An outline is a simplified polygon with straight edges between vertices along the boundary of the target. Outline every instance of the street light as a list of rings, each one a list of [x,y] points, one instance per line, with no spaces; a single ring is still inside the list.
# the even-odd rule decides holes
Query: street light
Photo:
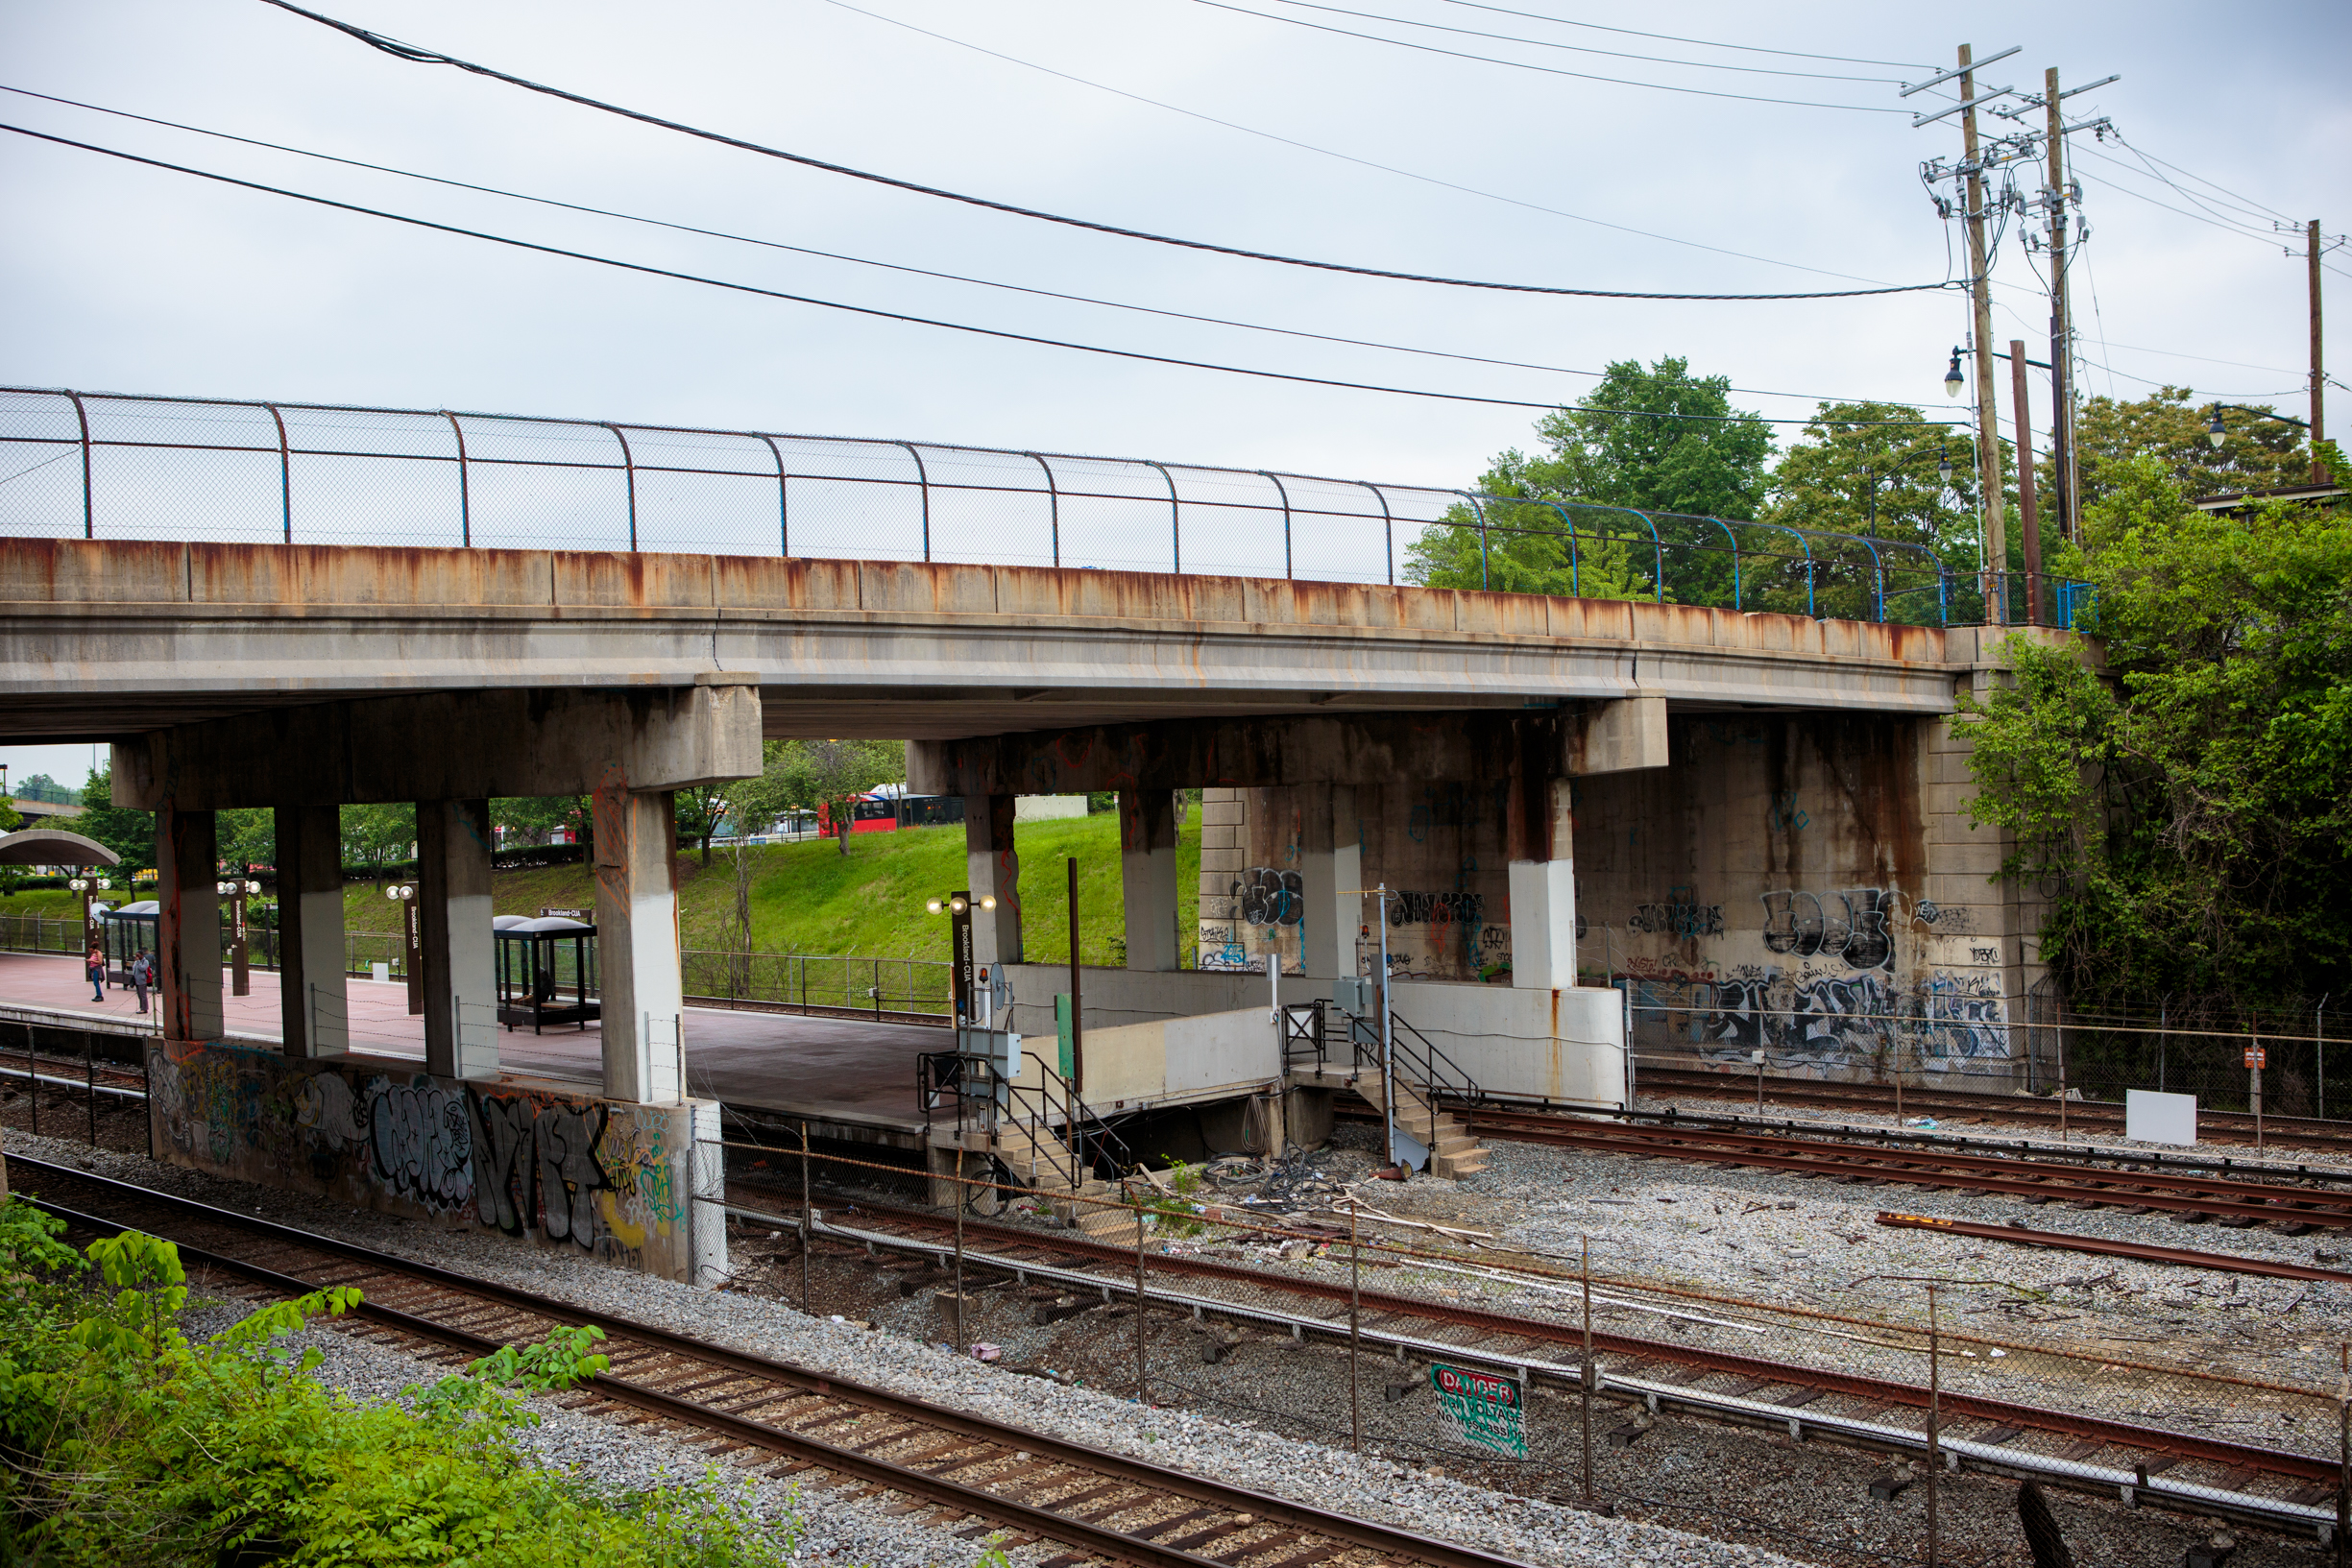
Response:
[[[231,954],[231,995],[245,996],[250,994],[250,963],[248,938],[247,898],[261,891],[259,881],[238,878],[216,880],[216,894],[230,899]]]
[[[421,971],[417,897],[418,889],[415,883],[396,883],[384,888],[386,899],[397,902],[402,909],[403,938],[403,966],[407,994],[408,1013],[420,1016],[424,1010],[423,977]]]
[[[1950,362],[1943,385],[1948,398],[1956,402],[1961,397],[1965,386],[1965,379],[1960,365],[1961,350],[1956,345],[1952,351]]]
[[[2210,446],[2218,449],[2223,446],[2226,433],[2221,412],[2226,407],[2259,418],[2274,420],[2307,431],[2311,428],[2307,422],[2270,410],[2231,403],[2217,402],[2211,405],[2211,419],[2206,429],[2206,438]]]
[[[970,914],[975,905],[985,911],[996,907],[994,896],[984,894],[976,901],[967,890],[933,897],[925,906],[933,914],[947,912],[951,919],[951,933],[953,1006],[958,1030],[978,1020],[974,1004],[975,979],[974,947]]]
[[[83,939],[85,945],[100,923],[92,915],[92,893],[111,889],[111,880],[104,877],[85,876],[69,879],[67,885],[80,896],[82,915]]]

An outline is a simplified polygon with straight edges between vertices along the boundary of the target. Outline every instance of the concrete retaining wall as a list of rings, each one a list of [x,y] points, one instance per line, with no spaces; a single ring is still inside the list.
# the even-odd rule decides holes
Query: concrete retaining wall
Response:
[[[680,1281],[721,1279],[726,1266],[722,1211],[690,1199],[706,1189],[717,1196],[718,1160],[695,1161],[698,1121],[715,1137],[715,1102],[643,1106],[517,1082],[440,1080],[408,1063],[360,1057],[299,1060],[269,1050],[222,1044],[172,1045],[148,1044],[153,1143],[159,1156],[175,1164],[244,1181],[305,1192],[374,1212],[492,1229],[539,1244],[576,1249],[604,1261]]]

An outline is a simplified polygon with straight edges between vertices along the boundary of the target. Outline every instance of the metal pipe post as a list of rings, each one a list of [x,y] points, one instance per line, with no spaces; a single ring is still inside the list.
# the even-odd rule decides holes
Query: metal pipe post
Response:
[[[1146,1298],[1145,1203],[1139,1193],[1136,1202],[1135,1342],[1137,1376],[1137,1403],[1149,1407],[1146,1322]]]
[[[812,1242],[812,1215],[811,1190],[810,1151],[808,1126],[805,1121],[800,1125],[800,1169],[803,1205],[799,1227],[801,1247],[801,1310],[805,1315],[811,1313],[811,1250]]]
[[[1936,1284],[1927,1285],[1929,1324],[1930,1396],[1927,1432],[1928,1473],[1927,1516],[1927,1568],[1938,1568],[1940,1548],[1938,1532],[1938,1472],[1941,1466],[1939,1443],[1940,1428],[1940,1341],[1937,1315]]]
[[[98,1146],[97,1122],[97,1103],[94,1064],[94,1033],[86,1028],[85,1032],[85,1081],[88,1110],[88,1135],[90,1146],[94,1148]]]
[[[1593,1356],[1589,1260],[1589,1237],[1581,1238],[1581,1268],[1583,1306],[1583,1355],[1580,1370],[1580,1391],[1583,1451],[1583,1480],[1584,1501],[1588,1508],[1593,1502],[1595,1483],[1591,1418],[1595,1378]]]
[[[28,1094],[30,1101],[31,1131],[36,1136],[39,1136],[38,1122],[38,1077],[34,1027],[28,1022],[26,1029],[28,1079]]]
[[[2340,1344],[2340,1385],[2338,1398],[2340,1413],[2340,1469],[2334,1539],[2336,1568],[2346,1568],[2347,1561],[2352,1561],[2352,1548],[2347,1547],[2347,1535],[2352,1531],[2352,1343]]]
[[[1349,1329],[1349,1361],[1351,1440],[1354,1451],[1362,1453],[1358,1363],[1360,1347],[1360,1257],[1357,1214],[1351,1206],[1349,1215],[1350,1286]]]
[[[1082,1028],[1080,1007],[1080,989],[1079,862],[1075,856],[1067,860],[1068,892],[1070,1014],[1072,1051],[1070,1088],[1074,1097],[1081,1093],[1083,1084]]]
[[[963,1172],[964,1150],[959,1141],[956,1153],[955,1167],[956,1188],[956,1205],[955,1306],[953,1317],[956,1332],[955,1343],[961,1350],[967,1343],[964,1335],[964,1217],[969,1198]]]

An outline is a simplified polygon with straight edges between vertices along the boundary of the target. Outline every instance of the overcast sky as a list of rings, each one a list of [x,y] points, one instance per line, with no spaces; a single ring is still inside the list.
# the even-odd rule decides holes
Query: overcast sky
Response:
[[[1627,290],[1753,293],[1938,281],[1964,270],[1916,166],[1958,150],[1956,120],[1915,131],[1898,89],[1952,60],[1952,21],[1884,4],[1597,6],[1574,0],[1129,1],[775,0],[774,4],[316,1],[315,7],[408,42],[830,161],[1089,220],[1268,252],[1449,277]],[[1738,406],[1798,418],[1820,397],[1933,401],[1967,316],[1956,292],[1779,303],[1555,299],[1339,276],[1084,232],[800,168],[382,53],[257,0],[4,0],[0,84],[386,165],[866,258],[1200,315],[1558,368],[1557,374],[1333,345],[925,278],[460,192],[5,94],[5,121],[57,134],[436,220],[845,302],[1191,359],[1517,400],[1572,400],[1609,360],[1678,354],[1744,389]],[[1458,486],[1528,433],[1532,411],[1289,384],[1013,344],[646,277],[306,205],[0,135],[10,220],[0,230],[1,380],[23,386],[447,407],[1100,452]],[[2214,183],[2188,190],[2259,229],[2269,211],[2344,230],[2352,156],[2352,7],[2149,5],[1982,5],[1966,16],[1978,55],[2025,46],[1984,74],[1991,85],[2123,79],[2068,103],[2077,118],[2107,114],[2131,147]],[[2091,391],[2136,397],[2163,381],[2305,414],[2305,267],[2275,240],[2219,226],[2112,140],[2077,161],[2093,234],[2074,283]],[[2014,241],[2000,258],[1995,335],[2047,344],[2047,304]],[[1312,30],[1299,21],[1627,81],[1899,113],[1753,102],[1514,68]],[[0,752],[16,772],[81,770],[71,748]],[[1567,19],[1646,29],[1739,50],[1561,24]],[[1401,25],[1406,20],[1577,47],[1555,48]]]

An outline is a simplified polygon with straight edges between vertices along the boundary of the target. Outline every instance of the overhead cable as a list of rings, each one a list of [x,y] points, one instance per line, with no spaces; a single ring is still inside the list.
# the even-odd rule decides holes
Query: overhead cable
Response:
[[[1844,298],[1942,290],[1955,285],[1942,282],[1830,291],[1744,294],[1657,293],[1486,281],[1410,273],[1296,257],[1167,235],[1043,211],[841,165],[658,116],[532,81],[484,65],[400,42],[284,0],[261,1],[339,31],[397,59],[418,63],[443,64],[528,90],[670,131],[830,173],[970,205],[1097,232],[1249,259],[1365,277],[1516,293],[1633,300],[1749,302]]]
[[[1611,222],[1356,156],[1209,114],[1099,82],[930,29],[842,0],[824,0],[827,4],[927,37],[1101,92],[1282,145],[1443,188],[1616,231],[1741,259],[1865,283],[1878,283],[1883,280],[1738,251]]]
[[[1444,0],[1447,4],[1561,25],[1637,37],[1751,53],[1846,63],[1886,66],[1901,69],[1932,69],[1922,62],[1883,60],[1756,46],[1646,32],[1483,4],[1476,0]]]
[[[357,159],[114,109],[0,84],[0,91],[238,144],[428,183],[674,231],[913,276],[1158,317],[1346,346],[1599,380],[1604,373],[1361,339],[1152,306],[884,261],[551,198]],[[1925,408],[1900,400],[1836,398],[1730,386],[1725,390],[1745,395],[1828,402],[1877,401]]]
[[[1264,0],[1269,3],[1454,35],[1611,58],[1693,68],[1802,79],[1902,85],[1900,79],[1812,72],[1683,60],[1597,49],[1587,46],[1449,26],[1316,3],[1312,0]]]
[[[1527,62],[1483,56],[1356,31],[1296,17],[1272,14],[1218,0],[1193,0],[1210,8],[1297,27],[1450,58],[1586,81],[1734,101],[1880,114],[1905,114],[1902,109],[1779,98],[1610,77]],[[1270,0],[1270,3],[1301,3],[1301,0]],[[286,0],[266,0],[273,4],[284,4]]]
[[[1493,406],[1554,410],[1562,404],[1350,381],[1148,353],[976,326],[812,297],[516,238],[345,202],[150,157],[0,122],[3,131],[142,165],[318,205],[544,254],[873,318],[1111,357],[1295,383]],[[1747,414],[1709,416],[1593,408],[1580,411],[1605,415],[1713,422],[1810,423],[1808,420],[1776,419]],[[1916,425],[1942,422],[1884,421],[1870,423]]]

